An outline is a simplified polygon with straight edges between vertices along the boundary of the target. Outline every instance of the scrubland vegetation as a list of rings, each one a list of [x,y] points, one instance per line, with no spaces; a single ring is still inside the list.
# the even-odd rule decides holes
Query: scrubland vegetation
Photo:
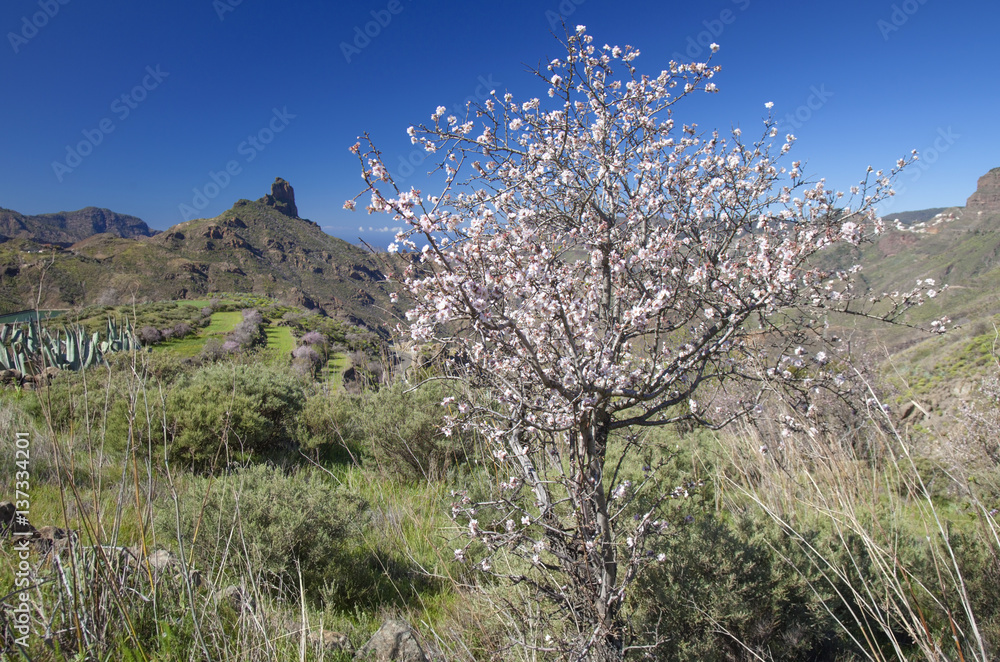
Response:
[[[0,432],[6,441],[23,431],[31,437],[31,522],[76,531],[73,545],[31,554],[31,634],[26,650],[16,646],[9,607],[3,610],[8,659],[227,659],[231,660],[348,659],[389,616],[400,616],[417,629],[428,653],[443,659],[544,659],[547,638],[564,625],[539,605],[533,618],[524,618],[520,606],[531,588],[489,579],[472,568],[482,560],[463,523],[448,516],[464,497],[481,502],[499,493],[505,471],[473,433],[441,434],[450,382],[399,381],[353,393],[288,369],[291,357],[261,348],[193,360],[165,351],[126,353],[84,373],[64,372],[43,390],[4,390]],[[772,415],[717,433],[682,427],[653,430],[645,441],[646,452],[619,465],[621,478],[678,488],[658,511],[663,534],[652,543],[628,604],[630,657],[655,659],[744,660],[993,659],[1000,644],[1000,554],[996,507],[1000,504],[995,383],[997,369],[963,411],[953,411],[953,436],[896,427],[872,398],[869,410],[838,411],[821,432]],[[0,593],[14,595],[18,556],[6,547]],[[639,492],[620,506],[626,515],[643,512],[652,493]],[[12,445],[5,442],[0,463],[5,477],[18,471]],[[609,443],[612,461],[630,440],[618,436]],[[148,561],[157,549],[174,554],[166,565]],[[489,557],[518,569],[521,559]]]

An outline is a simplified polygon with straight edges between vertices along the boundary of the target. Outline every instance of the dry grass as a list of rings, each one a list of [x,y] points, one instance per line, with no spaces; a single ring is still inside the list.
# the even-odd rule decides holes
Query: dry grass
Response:
[[[730,508],[756,507],[764,511],[796,541],[812,567],[793,567],[789,570],[823,578],[813,587],[817,594],[835,592],[849,620],[841,624],[868,660],[952,660],[988,662],[995,659],[997,641],[982,635],[975,605],[982,598],[971,594],[967,567],[955,549],[959,535],[966,546],[969,540],[995,563],[1000,556],[1000,534],[996,515],[983,500],[970,475],[951,471],[943,463],[930,466],[912,451],[916,443],[898,430],[872,393],[863,432],[864,441],[808,431],[808,421],[796,435],[769,424],[744,425],[724,436],[727,500]],[[818,529],[829,533],[821,545],[810,533]]]

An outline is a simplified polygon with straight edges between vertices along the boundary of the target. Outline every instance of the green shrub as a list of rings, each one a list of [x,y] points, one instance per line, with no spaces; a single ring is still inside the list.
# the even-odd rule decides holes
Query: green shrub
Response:
[[[388,472],[407,479],[442,479],[451,467],[464,461],[471,452],[471,437],[456,429],[449,438],[440,429],[447,411],[440,403],[449,392],[443,382],[431,382],[411,391],[404,384],[396,384],[373,393],[369,392],[359,396],[354,424],[363,444],[379,467]]]
[[[264,364],[248,365],[221,363],[204,367],[191,374],[180,377],[167,397],[167,415],[173,435],[171,449],[175,458],[198,469],[221,467],[255,456],[272,457],[290,449],[294,441],[295,420],[304,405],[305,396],[301,382],[284,370]]]
[[[342,393],[333,393],[319,392],[308,397],[297,420],[297,440],[302,450],[312,455],[315,459],[339,463],[358,462],[362,451],[358,444],[357,422],[358,412],[357,399]]]
[[[105,449],[113,451],[122,452],[129,448],[130,442],[141,458],[162,458],[164,439],[164,412],[163,403],[158,392],[144,389],[137,393],[134,400],[117,394],[111,402],[103,426],[99,431],[99,438],[105,439]]]
[[[220,479],[200,478],[192,479],[179,498],[181,540],[189,546],[191,558],[197,568],[210,574],[217,587],[247,574],[259,576],[261,590],[271,589],[277,595],[293,598],[299,594],[298,573],[300,569],[307,597],[331,601],[342,595],[353,595],[359,591],[358,583],[367,581],[365,573],[358,571],[359,555],[355,554],[366,509],[361,499],[336,486],[324,475],[305,470],[289,473],[269,465],[255,465]],[[176,526],[172,504],[163,504],[157,512],[158,531],[174,531]]]
[[[181,356],[169,351],[147,353],[145,360],[145,365],[150,375],[156,377],[162,385],[168,385],[172,383],[181,375],[192,370],[196,364],[193,359]]]
[[[21,401],[22,409],[33,418],[38,425],[43,426],[51,423],[53,430],[58,433],[67,433],[74,429],[86,429],[88,414],[91,424],[98,422],[101,409],[95,406],[87,408],[83,406],[85,392],[90,394],[90,404],[96,404],[99,400],[103,406],[103,398],[97,395],[103,391],[103,381],[100,377],[102,370],[88,370],[86,388],[82,373],[63,372],[45,388],[29,392],[25,391]]]
[[[679,524],[653,550],[666,560],[649,565],[637,585],[646,587],[638,599],[638,629],[649,644],[659,640],[656,659],[677,660],[728,661],[766,659],[835,660],[834,649],[841,653],[848,651],[847,641],[839,641],[835,625],[803,577],[787,566],[780,556],[794,551],[774,522],[743,516],[734,523],[705,512]]]
[[[952,623],[960,634],[963,649],[973,648],[971,627],[954,586],[943,540],[900,528],[887,517],[865,525],[879,530],[892,547],[890,572],[886,573],[886,559],[854,531],[836,531],[821,518],[799,518],[793,535],[765,515],[751,511],[716,514],[705,511],[672,526],[672,532],[651,548],[654,554],[663,554],[663,561],[649,564],[636,582],[642,588],[634,599],[633,627],[643,644],[658,643],[656,659],[722,661],[781,659],[829,661],[873,658],[898,659],[897,650],[916,659],[922,655],[922,643],[913,637],[925,635],[948,654],[957,653],[951,639]],[[1000,616],[993,588],[1000,579],[1000,561],[994,547],[978,533],[952,533],[949,542],[963,576],[973,614],[988,651],[1000,648]],[[905,592],[895,594],[901,582]]]
[[[966,590],[970,599],[972,611],[977,620],[977,626],[986,644],[987,650],[992,656],[1000,655],[1000,601],[996,597],[997,588],[1000,584],[1000,547],[989,536],[989,532],[980,530],[974,533],[952,534],[950,541],[951,547],[954,552],[966,584]],[[962,613],[956,619],[969,630]],[[989,522],[984,521],[985,528],[990,526]],[[960,602],[952,595],[952,599],[957,603]],[[996,520],[992,520],[992,525],[996,526]]]

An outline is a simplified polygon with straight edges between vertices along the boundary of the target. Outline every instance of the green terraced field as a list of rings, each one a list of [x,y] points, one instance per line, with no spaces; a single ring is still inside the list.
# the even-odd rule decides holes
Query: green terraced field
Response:
[[[268,326],[265,330],[267,337],[267,345],[268,349],[276,350],[281,355],[286,356],[292,352],[295,347],[295,343],[290,328],[282,326]]]
[[[207,336],[216,335],[223,335],[232,331],[235,327],[242,319],[242,313],[238,312],[218,312],[212,314],[210,324],[203,330],[201,335]]]
[[[342,387],[343,381],[343,374],[351,365],[351,361],[348,355],[339,353],[331,354],[331,356],[324,371],[324,376],[330,380],[334,389],[338,389]]]
[[[202,349],[207,339],[213,336],[217,336],[220,340],[242,320],[242,312],[217,312],[212,315],[209,325],[196,334],[180,339],[171,340],[155,345],[154,351],[161,351],[173,353],[185,357],[191,357],[197,355]]]

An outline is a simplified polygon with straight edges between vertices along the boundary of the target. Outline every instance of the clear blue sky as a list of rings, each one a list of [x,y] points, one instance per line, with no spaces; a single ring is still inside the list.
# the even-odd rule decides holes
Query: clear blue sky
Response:
[[[997,129],[1000,4],[993,0],[849,0],[837,3],[766,0],[647,1],[557,0],[499,2],[387,0],[345,2],[322,0],[175,0],[168,2],[57,0],[4,0],[0,13],[0,83],[0,206],[31,214],[99,206],[140,217],[159,230],[184,220],[182,205],[203,207],[196,216],[214,217],[238,199],[262,197],[277,175],[294,184],[300,213],[342,239],[387,245],[390,235],[367,231],[386,225],[386,219],[340,208],[362,186],[357,163],[347,149],[361,132],[371,132],[397,174],[410,172],[398,163],[414,154],[404,129],[427,119],[437,105],[453,106],[492,87],[521,99],[545,93],[525,69],[561,53],[551,33],[561,13],[568,25],[585,24],[598,43],[633,44],[642,50],[638,68],[654,73],[687,49],[699,60],[704,43],[719,42],[720,94],[699,96],[683,112],[703,128],[758,127],[768,100],[799,139],[794,155],[807,162],[806,172],[844,188],[857,181],[868,164],[887,167],[915,147],[926,159],[900,182],[898,199],[886,212],[961,204],[975,188],[977,176],[1000,164],[1000,133]],[[429,161],[406,179],[416,184]]]

